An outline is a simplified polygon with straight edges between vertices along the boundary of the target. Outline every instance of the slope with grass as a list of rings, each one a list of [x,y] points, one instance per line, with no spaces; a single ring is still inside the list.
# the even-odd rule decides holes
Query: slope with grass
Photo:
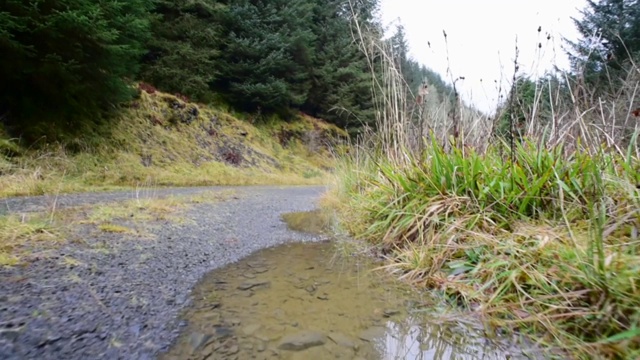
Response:
[[[71,139],[64,144],[48,144],[26,148],[19,145],[18,139],[11,139],[0,130],[0,197],[59,193],[141,186],[195,186],[218,185],[279,184],[291,185],[324,183],[333,166],[330,148],[344,140],[346,134],[343,130],[317,119],[301,114],[294,120],[287,122],[276,119],[260,119],[255,126],[255,117],[233,114],[218,108],[188,102],[185,98],[159,92],[147,85],[141,84],[140,96],[128,105],[111,124],[108,131],[81,139]]]

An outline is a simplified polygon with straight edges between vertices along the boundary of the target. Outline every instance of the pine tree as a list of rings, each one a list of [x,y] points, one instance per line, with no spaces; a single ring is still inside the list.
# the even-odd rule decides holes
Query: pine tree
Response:
[[[583,19],[574,19],[575,24],[582,37],[578,42],[568,42],[570,49],[569,54],[574,72],[583,73],[587,82],[600,86],[614,84],[622,78],[625,66],[630,59],[638,56],[640,52],[640,2],[636,0],[601,0],[595,1],[589,0],[587,8],[582,11]]]
[[[0,109],[8,110],[7,126],[17,132],[36,136],[55,128],[77,129],[80,122],[100,117],[96,112],[109,109],[113,105],[130,98],[134,94],[125,78],[135,76],[143,46],[148,37],[150,0],[108,1],[78,0],[5,0],[0,5],[0,92]]]
[[[219,53],[221,27],[219,23],[221,15],[225,10],[224,6],[213,0],[157,0],[154,11],[155,16],[152,25],[153,36],[147,45],[148,51],[144,57],[141,78],[164,91],[183,94],[195,100],[204,101],[210,100],[212,96],[211,87],[217,75],[216,61]]]
[[[364,123],[373,123],[373,107],[371,99],[371,74],[366,59],[352,33],[352,28],[356,19],[363,27],[375,27],[373,11],[376,7],[376,1],[362,2],[358,5],[364,10],[354,9],[359,15],[354,18],[348,0],[316,0],[311,25],[316,38],[313,62],[310,70],[311,86],[307,100],[301,108],[310,114],[327,120],[345,128],[358,128]]]
[[[220,49],[220,57],[218,65],[220,75],[215,84],[216,88],[228,101],[244,110],[251,111],[259,109],[287,114],[288,110],[305,102],[309,85],[308,70],[313,56],[311,52],[314,36],[310,30],[311,12],[310,4],[304,0],[275,0],[267,1],[231,0],[223,18],[223,38]]]

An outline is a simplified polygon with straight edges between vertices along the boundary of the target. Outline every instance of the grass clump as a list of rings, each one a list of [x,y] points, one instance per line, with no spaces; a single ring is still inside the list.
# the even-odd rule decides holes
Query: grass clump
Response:
[[[0,266],[9,266],[21,264],[21,257],[30,249],[25,245],[32,244],[36,244],[41,242],[54,243],[61,241],[61,234],[55,219],[45,214],[11,214],[7,215],[0,215]]]
[[[338,210],[343,225],[354,237],[367,241],[388,258],[389,263],[381,268],[394,272],[401,278],[436,294],[455,307],[472,311],[482,317],[492,333],[511,331],[527,335],[551,357],[627,359],[640,357],[640,194],[638,130],[624,127],[617,114],[619,98],[611,99],[612,105],[601,99],[598,107],[588,105],[587,100],[574,97],[571,104],[553,103],[554,117],[564,122],[537,123],[535,113],[526,115],[529,122],[520,127],[527,132],[516,134],[512,131],[506,139],[495,136],[493,122],[457,102],[453,111],[441,111],[435,103],[409,114],[414,101],[387,46],[360,34],[360,41],[383,62],[372,67],[374,101],[377,105],[377,131],[364,134],[347,154],[340,155],[330,205]],[[634,93],[625,94],[625,101],[633,101]]]
[[[594,348],[605,353],[618,353],[620,344],[636,351],[640,345],[640,330],[636,327],[640,319],[640,244],[636,236],[640,211],[640,195],[632,181],[635,174],[628,164],[637,160],[608,155],[593,157],[579,152],[569,156],[528,144],[520,145],[517,150],[522,155],[517,163],[511,164],[500,156],[498,149],[491,148],[483,155],[455,150],[447,154],[436,144],[432,144],[421,159],[413,158],[403,167],[374,155],[358,164],[350,164],[353,168],[375,170],[360,172],[343,189],[343,196],[349,199],[343,215],[358,236],[375,244],[394,261],[385,267],[408,281],[435,290],[453,304],[487,314],[490,324],[500,328],[516,328],[531,335],[544,334],[543,341],[549,344],[568,346],[588,352]]]

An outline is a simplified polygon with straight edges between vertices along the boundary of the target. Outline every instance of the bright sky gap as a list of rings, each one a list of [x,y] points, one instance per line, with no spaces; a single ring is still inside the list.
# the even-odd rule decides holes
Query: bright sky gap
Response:
[[[464,76],[466,80],[457,82],[457,86],[464,100],[486,113],[493,113],[499,101],[498,89],[501,83],[503,95],[513,75],[516,40],[519,51],[520,70],[536,78],[556,66],[562,69],[568,69],[569,63],[563,48],[566,44],[563,38],[574,40],[579,36],[571,17],[581,18],[580,11],[587,5],[585,0],[453,0],[447,1],[425,0],[382,0],[382,18],[386,26],[399,22],[404,25],[410,49],[410,56],[420,63],[439,73],[448,83],[452,77]],[[443,29],[447,34],[447,44],[443,35]],[[447,50],[450,58],[447,64]],[[451,74],[446,73],[449,66]]]

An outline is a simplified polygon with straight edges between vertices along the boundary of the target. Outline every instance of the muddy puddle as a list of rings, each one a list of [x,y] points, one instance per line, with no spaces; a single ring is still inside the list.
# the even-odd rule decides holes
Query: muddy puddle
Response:
[[[529,358],[482,338],[482,329],[463,322],[438,326],[425,316],[425,309],[432,305],[429,300],[394,280],[371,270],[380,265],[367,258],[342,256],[333,242],[316,243],[296,243],[263,250],[239,262],[211,272],[199,284],[193,292],[194,304],[182,314],[187,325],[173,347],[166,353],[161,355],[160,359],[307,359],[311,360],[332,359],[504,359]]]

